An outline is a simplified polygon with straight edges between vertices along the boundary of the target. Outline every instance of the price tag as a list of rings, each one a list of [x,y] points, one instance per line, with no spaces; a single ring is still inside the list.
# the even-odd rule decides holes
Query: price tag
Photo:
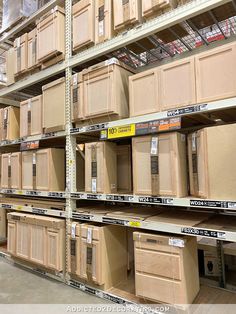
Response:
[[[185,241],[183,239],[173,238],[169,238],[169,245],[172,246],[178,247],[182,248],[185,247]]]
[[[90,244],[92,243],[92,228],[88,228],[87,233],[87,243]]]
[[[135,124],[131,124],[129,125],[116,127],[108,128],[108,139],[111,139],[120,138],[134,136],[135,134]]]
[[[141,222],[130,221],[128,225],[132,227],[141,227]]]

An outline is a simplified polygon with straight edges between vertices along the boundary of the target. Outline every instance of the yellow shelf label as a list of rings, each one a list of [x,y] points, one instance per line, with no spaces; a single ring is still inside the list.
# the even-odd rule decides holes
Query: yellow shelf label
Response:
[[[108,139],[112,139],[126,137],[134,136],[135,134],[135,124],[131,124],[129,125],[121,126],[117,127],[113,127],[108,129]]]
[[[21,210],[22,208],[22,206],[17,206],[17,210]]]
[[[139,222],[131,221],[130,223],[129,221],[129,226],[134,227],[141,227],[141,222]]]
[[[23,191],[18,191],[17,194],[22,195],[23,193]]]

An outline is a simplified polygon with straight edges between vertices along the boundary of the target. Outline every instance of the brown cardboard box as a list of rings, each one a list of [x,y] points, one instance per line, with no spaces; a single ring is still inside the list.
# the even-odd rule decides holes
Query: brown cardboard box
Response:
[[[45,132],[51,132],[63,130],[65,129],[65,78],[61,78],[42,87],[43,93],[43,127]]]
[[[236,74],[234,70],[236,67],[236,43],[231,43],[207,51],[199,54],[195,57],[196,63],[197,102],[200,103],[218,100],[232,97],[236,97]]]
[[[198,269],[197,246],[197,242],[196,237],[184,237],[143,233],[139,232],[134,232],[133,236],[135,249],[135,287],[137,296],[160,303],[177,304],[191,304],[199,291],[199,278]]]
[[[2,154],[1,163],[1,187],[4,188],[21,189],[22,184],[21,179],[21,154],[22,153],[18,152],[16,153]]]
[[[217,199],[234,200],[236,197],[236,166],[234,160],[234,155],[236,151],[235,135],[236,133],[236,124],[229,125],[215,126],[202,129],[188,136],[188,153],[189,165],[190,187],[190,192],[193,196],[211,199]]]
[[[11,140],[18,139],[20,136],[20,109],[16,107],[9,106],[2,109],[0,109],[0,115],[1,119],[0,130],[1,140]]]
[[[109,142],[96,142],[92,143],[85,143],[85,188],[86,192],[101,193],[113,193],[117,192],[117,161],[116,144]]]
[[[103,42],[112,38],[113,36],[114,31],[113,20],[113,5],[112,0],[98,0],[96,1],[95,2],[95,43],[97,44]]]
[[[141,0],[131,0],[127,1],[121,0],[113,0],[114,16],[114,28],[115,30],[119,30],[130,27],[142,21],[141,16],[142,12],[141,11]]]
[[[161,134],[157,136],[146,136],[134,138],[132,140],[133,164],[133,176],[134,194],[153,195],[163,195],[179,197],[183,197],[187,195],[187,180],[186,147],[185,136],[176,132],[171,133]]]
[[[100,286],[105,290],[115,286],[124,281],[127,277],[127,240],[126,229],[122,227],[109,225],[110,226],[100,226],[89,224],[81,224],[81,277],[88,282],[90,282]]]
[[[10,48],[6,53],[6,65],[7,85],[8,86],[13,85],[11,84],[15,83],[15,75],[14,77],[15,69],[15,50],[14,48]]]
[[[28,34],[25,34],[20,37],[14,40],[14,48],[15,54],[14,52],[15,58],[15,69],[14,74],[15,76],[26,72],[28,69]]]
[[[43,132],[42,123],[42,95],[40,95],[28,100],[21,102],[20,107],[20,137],[24,137],[31,136],[44,133]]]
[[[94,43],[95,39],[95,1],[91,0],[81,0],[73,6],[72,11],[73,9],[73,18],[72,16],[73,22],[73,51],[77,50],[85,46],[88,46]]]
[[[62,55],[64,56],[65,52],[65,15],[64,10],[57,5],[55,8],[43,16],[37,23],[37,45],[38,61],[43,62],[47,61],[55,57]]]

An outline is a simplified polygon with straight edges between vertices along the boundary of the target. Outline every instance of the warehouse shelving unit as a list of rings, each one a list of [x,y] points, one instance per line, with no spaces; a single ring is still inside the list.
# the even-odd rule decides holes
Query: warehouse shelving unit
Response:
[[[197,104],[189,107],[104,123],[87,125],[76,128],[71,124],[71,81],[73,70],[86,68],[88,63],[96,63],[102,60],[115,57],[127,63],[138,71],[146,68],[158,61],[164,63],[170,57],[177,59],[183,55],[194,53],[193,43],[196,38],[200,39],[205,47],[220,45],[224,42],[235,40],[236,28],[236,2],[232,0],[195,0],[188,3],[121,34],[106,42],[72,55],[72,23],[71,19],[72,11],[72,0],[65,0],[66,24],[66,49],[65,60],[57,64],[23,79],[8,87],[0,90],[0,97],[11,97],[13,93],[29,92],[34,87],[39,88],[47,81],[52,80],[60,76],[66,76],[66,130],[27,138],[1,142],[0,147],[4,149],[36,141],[45,141],[56,138],[63,138],[66,142],[66,191],[54,192],[1,189],[0,194],[59,199],[66,199],[66,210],[62,211],[24,206],[17,206],[5,203],[0,204],[0,208],[51,216],[60,217],[66,219],[67,231],[72,220],[99,222],[162,232],[169,232],[177,235],[182,234],[218,239],[218,246],[222,248],[222,241],[229,241],[236,242],[236,229],[235,224],[236,200],[228,200],[222,201],[187,198],[157,197],[120,194],[95,194],[76,191],[76,144],[82,135],[92,135],[101,140],[110,140],[139,135],[155,133],[185,128],[186,121],[197,120],[201,126],[213,123],[217,118],[218,113],[229,111],[229,115],[235,118],[236,98],[231,98],[209,103]],[[80,212],[76,210],[76,200],[106,202],[109,211],[111,203],[128,203],[134,206],[141,205],[154,206],[163,205],[167,208],[166,216],[160,216],[158,220],[153,221],[151,217],[142,221],[139,216],[127,218],[92,212]],[[171,53],[167,45],[162,44],[158,39],[158,31],[169,30],[174,34],[173,26],[181,23],[188,25],[192,29],[188,36],[184,39],[175,36],[178,43],[183,48],[183,54]],[[59,278],[69,285],[107,300],[122,304],[130,304],[133,302],[109,292],[105,292],[70,278],[67,262],[68,249],[66,244],[66,267],[65,276]],[[0,44],[13,39],[33,23],[46,12],[62,1],[51,0],[47,5],[30,17],[9,31],[0,35]],[[216,28],[216,34],[222,36],[223,40],[212,44],[194,24],[191,19],[199,14],[207,14],[212,17],[213,24]],[[224,27],[216,18],[213,11],[216,7],[228,5],[235,10],[234,22],[232,27],[234,31],[229,37],[225,32]],[[134,43],[141,46],[140,41],[146,37],[156,44],[156,53],[146,51],[146,56],[132,55],[128,47]],[[184,216],[173,217],[172,207],[183,207]],[[225,285],[224,275],[222,270],[221,275],[221,286]],[[0,253],[0,256],[11,259],[7,253]],[[126,129],[125,136],[121,136],[118,131]],[[151,62],[145,61],[147,56],[152,56]],[[196,212],[200,213],[201,219],[196,219]],[[47,272],[41,272],[41,275],[50,276]],[[155,124],[155,131],[149,128]],[[222,252],[218,250],[220,261]],[[214,117],[210,117],[210,113],[214,113]],[[39,271],[33,266],[32,270]],[[11,104],[18,106],[17,102]],[[195,217],[190,221],[189,217]]]

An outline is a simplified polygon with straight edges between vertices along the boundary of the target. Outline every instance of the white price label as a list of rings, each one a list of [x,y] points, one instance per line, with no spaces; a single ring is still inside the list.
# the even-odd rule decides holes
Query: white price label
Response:
[[[28,111],[32,110],[31,109],[31,99],[29,99],[28,102]]]
[[[103,36],[105,32],[104,33],[104,28],[105,24],[104,26],[104,20],[103,20],[99,22],[98,29],[99,36]]]
[[[36,153],[33,153],[33,164],[36,164]]]
[[[78,79],[77,80],[78,76],[78,73],[77,73],[73,75],[73,84],[74,86],[77,85]]]
[[[169,245],[182,248],[185,247],[185,241],[182,239],[173,238],[169,238]]]
[[[107,65],[118,64],[118,62],[116,58],[112,58],[110,59],[106,61],[105,62],[106,67]]]
[[[88,228],[87,233],[87,243],[90,244],[92,243],[92,228]]]
[[[71,226],[71,236],[74,240],[76,237],[76,225],[77,225],[74,221]]]
[[[195,151],[196,151],[196,145],[197,147],[196,138],[196,133],[193,133],[192,136],[192,150]]]
[[[96,193],[97,191],[97,179],[96,178],[92,178],[92,193]]]
[[[157,155],[158,153],[158,137],[153,137],[151,143],[151,155]]]

